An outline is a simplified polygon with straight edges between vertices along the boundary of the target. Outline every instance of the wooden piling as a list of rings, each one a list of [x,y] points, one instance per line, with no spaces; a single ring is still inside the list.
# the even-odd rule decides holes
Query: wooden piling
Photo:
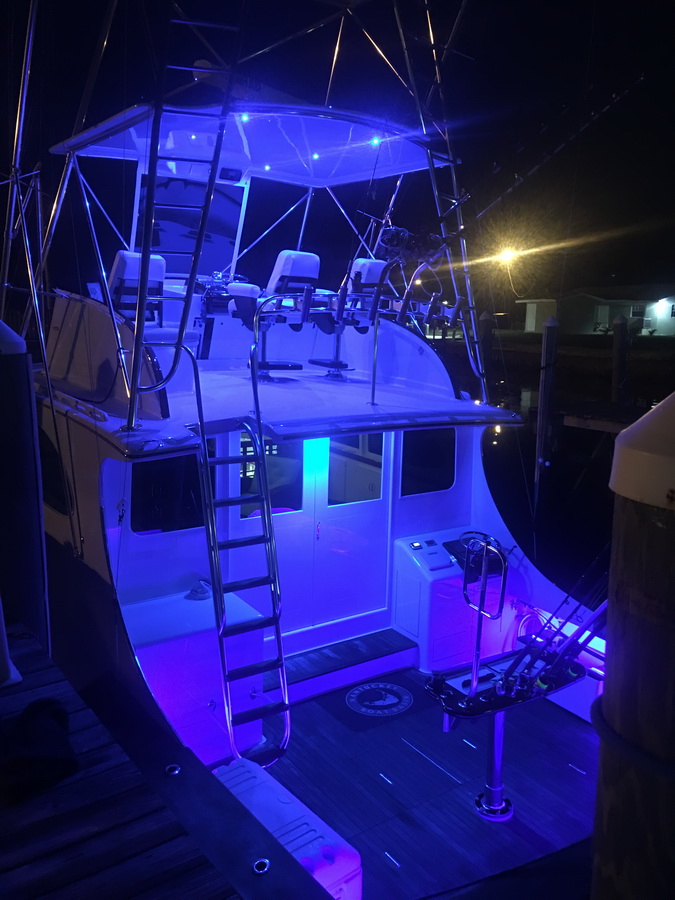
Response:
[[[622,314],[613,319],[613,354],[611,399],[613,403],[625,403],[627,392],[627,376],[628,368],[627,364],[628,350],[628,321]]]
[[[616,493],[609,592],[605,693],[593,706],[593,720],[601,738],[600,768],[597,788],[592,900],[665,900],[672,897],[675,880],[675,394],[619,435],[610,485]]]
[[[542,473],[549,466],[551,419],[551,408],[553,393],[553,384],[558,328],[558,323],[555,317],[550,317],[544,322],[542,337],[540,379],[536,431],[534,489],[534,506],[536,512],[540,490]]]

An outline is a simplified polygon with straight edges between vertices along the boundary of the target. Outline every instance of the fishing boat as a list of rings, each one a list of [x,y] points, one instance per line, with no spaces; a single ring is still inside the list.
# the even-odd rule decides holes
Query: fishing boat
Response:
[[[118,730],[147,771],[162,770],[163,788],[204,842],[226,793],[242,804],[223,807],[229,837],[207,851],[234,866],[244,852],[235,833],[250,812],[333,898],[424,897],[509,869],[588,837],[592,813],[594,740],[586,712],[602,681],[602,641],[595,635],[600,617],[540,572],[513,538],[489,490],[482,463],[482,443],[521,423],[512,410],[489,404],[463,235],[462,204],[446,127],[430,124],[410,70],[400,75],[421,116],[414,126],[334,104],[310,105],[271,95],[248,73],[236,29],[229,23],[205,24],[178,13],[168,26],[177,56],[167,62],[161,94],[75,132],[50,150],[65,159],[63,177],[31,267],[28,313],[44,358],[34,372],[50,579],[50,638],[53,657]],[[69,282],[45,288],[46,259],[64,251],[55,239],[66,208],[77,221],[79,272]],[[456,328],[464,337],[473,386],[460,386],[425,336],[432,327]],[[408,182],[424,187],[437,228],[423,233],[404,227],[396,198]],[[259,896],[310,896],[282,891],[269,858],[248,846],[241,867],[254,876]],[[502,786],[503,741],[519,748],[515,770]],[[565,763],[557,774],[543,757],[564,747]],[[17,177],[10,220],[27,201]],[[407,29],[399,19],[397,31],[409,62]],[[355,18],[349,3],[330,23]],[[378,198],[366,215],[359,209],[365,195]],[[238,62],[217,47],[238,45]]]

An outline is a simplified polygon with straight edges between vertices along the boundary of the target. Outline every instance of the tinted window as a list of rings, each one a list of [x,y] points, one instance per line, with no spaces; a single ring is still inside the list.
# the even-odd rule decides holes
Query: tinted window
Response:
[[[272,513],[302,509],[303,468],[303,441],[293,441],[275,443],[266,439],[265,448]],[[241,433],[241,455],[248,460],[240,466],[240,491],[242,496],[250,495],[254,497],[260,493],[258,466],[254,458],[254,448],[247,433]],[[241,517],[245,518],[260,510],[260,501],[253,499],[241,506]]]
[[[134,463],[132,469],[131,529],[135,532],[165,532],[202,526],[203,520],[197,456],[189,455]]]
[[[364,435],[348,435],[330,438],[328,504],[333,505],[379,499],[381,496],[383,439],[381,432]]]
[[[451,428],[417,430],[404,432],[401,480],[401,496],[446,490],[453,485],[455,474],[455,430]]]
[[[64,515],[68,515],[71,507],[71,494],[64,479],[64,475],[58,452],[55,446],[43,430],[39,427],[38,431],[40,463],[42,482],[43,501],[51,508]]]

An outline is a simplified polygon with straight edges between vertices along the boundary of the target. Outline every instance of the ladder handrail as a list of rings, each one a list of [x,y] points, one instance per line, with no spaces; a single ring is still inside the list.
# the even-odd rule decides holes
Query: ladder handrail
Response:
[[[203,402],[198,362],[193,350],[185,345],[181,345],[178,352],[185,351],[192,366],[198,422],[197,426],[200,449],[200,478],[212,589],[212,596],[222,675],[222,685],[226,726],[231,749],[237,759],[242,756],[237,747],[233,718],[227,654],[222,634],[226,619],[225,599],[218,541],[216,512],[211,481]],[[265,538],[264,542],[267,566],[271,581],[272,613],[274,634],[275,638],[277,667],[283,718],[283,734],[278,746],[279,752],[265,762],[266,767],[279,758],[288,745],[291,736],[290,705],[280,622],[281,612],[281,593],[270,499],[269,485],[260,406],[256,390],[254,394],[254,425],[246,417],[238,421],[240,425],[248,434],[255,448],[261,498],[261,516]],[[148,342],[144,346],[167,346],[159,342]]]

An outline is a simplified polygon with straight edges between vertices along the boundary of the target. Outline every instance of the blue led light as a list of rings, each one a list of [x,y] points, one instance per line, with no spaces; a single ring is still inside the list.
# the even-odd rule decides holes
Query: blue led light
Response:
[[[265,164],[264,166],[264,170],[266,171],[270,171],[271,167],[269,164]]]
[[[375,136],[369,142],[372,146],[376,147],[377,146],[381,143],[381,139],[379,137]]]
[[[250,115],[247,113],[243,113],[241,117],[241,121],[244,122],[248,122],[250,119]]]
[[[318,160],[319,158],[319,154],[315,152],[315,153],[312,154],[312,159],[314,160]]]

